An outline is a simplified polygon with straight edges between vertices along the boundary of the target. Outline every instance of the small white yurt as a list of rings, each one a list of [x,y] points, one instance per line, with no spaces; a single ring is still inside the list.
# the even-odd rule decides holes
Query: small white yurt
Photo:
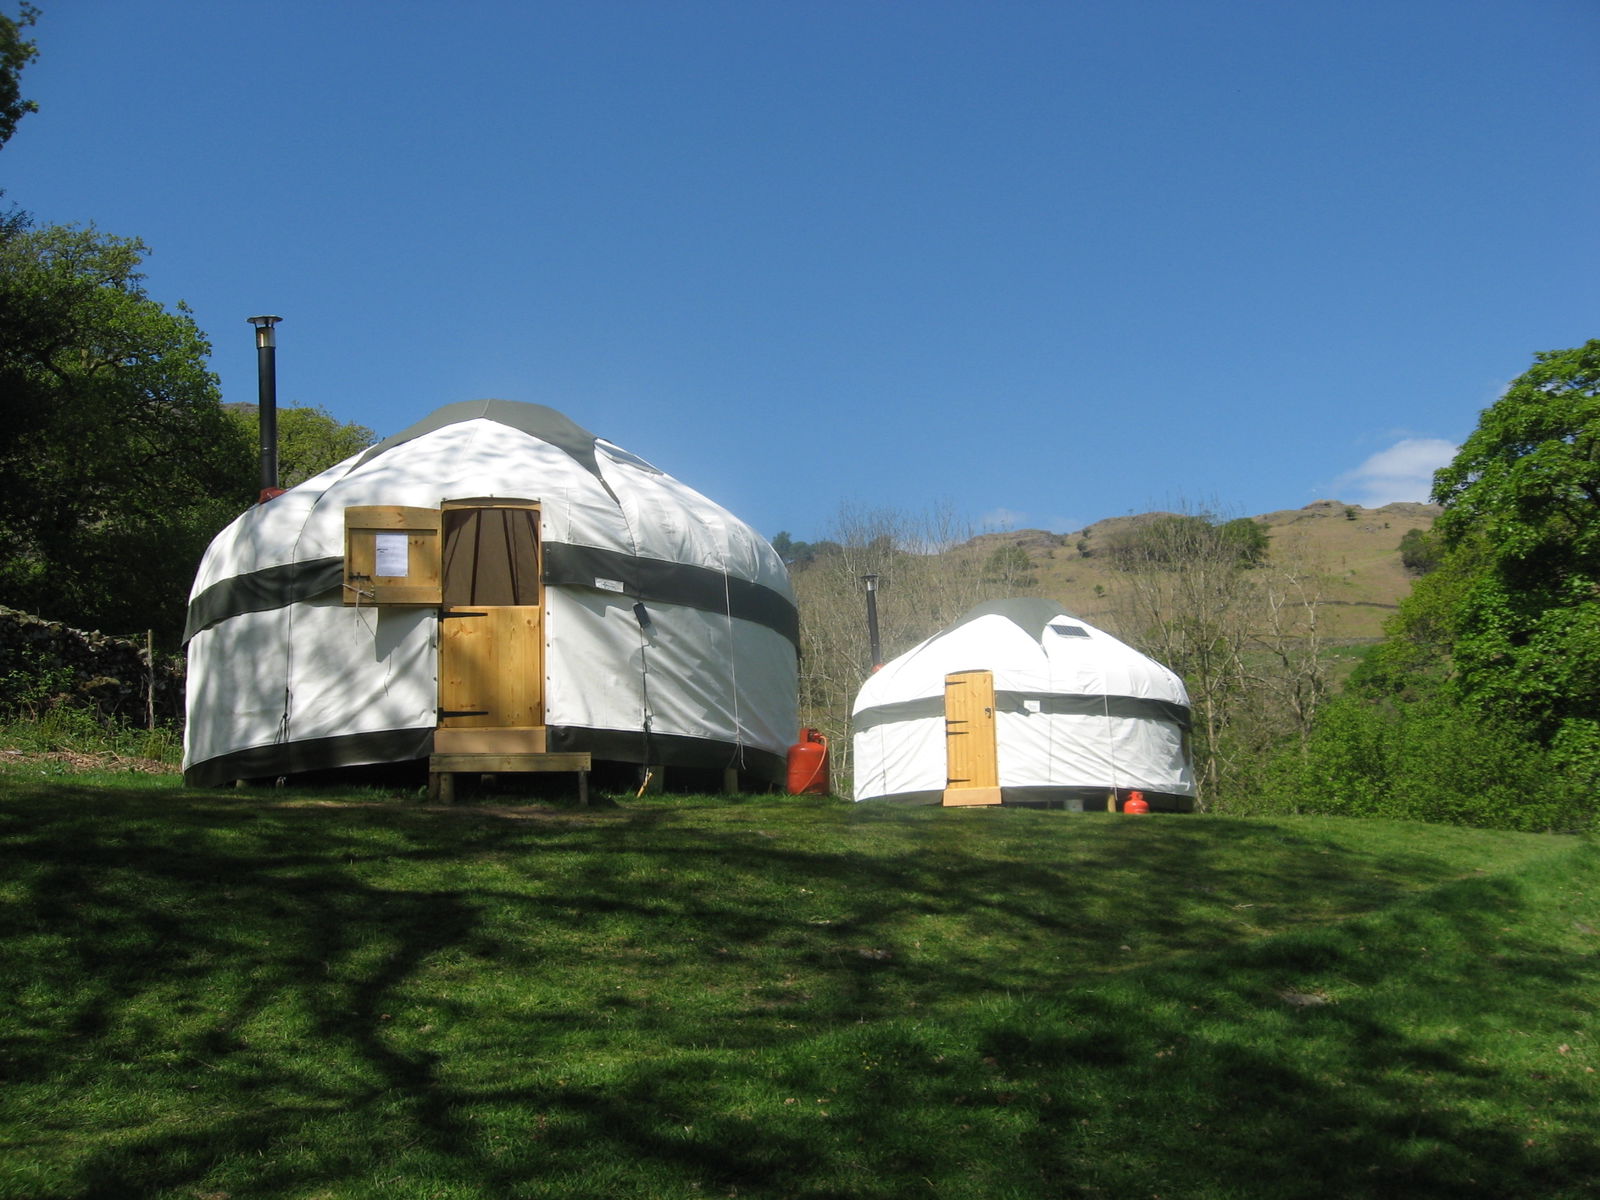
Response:
[[[951,626],[880,668],[860,690],[852,714],[854,799],[965,804],[1051,804],[1078,810],[1118,808],[1137,790],[1153,811],[1192,811],[1196,789],[1188,750],[1189,700],[1184,684],[1172,671],[1046,599],[1012,599],[980,604]]]
[[[797,613],[785,566],[767,541],[718,505],[642,460],[541,405],[491,400],[454,404],[241,515],[213,541],[199,568],[188,609],[185,781],[199,786],[352,766],[406,762],[453,750],[588,754],[596,761],[736,771],[753,783],[780,783],[797,723]]]

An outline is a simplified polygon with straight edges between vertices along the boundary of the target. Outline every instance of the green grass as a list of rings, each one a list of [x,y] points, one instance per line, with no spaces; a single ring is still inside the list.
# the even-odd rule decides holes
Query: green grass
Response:
[[[87,709],[62,705],[48,709],[36,716],[19,716],[0,721],[0,747],[30,754],[63,752],[117,759],[144,759],[163,764],[176,773],[182,754],[182,736],[168,725],[151,730],[140,729],[120,721],[103,719]]]
[[[0,1197],[65,1198],[936,1197],[1584,1197],[1600,1189],[1600,1059],[1592,1014],[1600,986],[1600,852],[1593,841],[1407,824],[1305,819],[1245,820],[862,807],[820,799],[623,798],[604,806],[453,810],[280,792],[186,792],[167,779],[136,788],[0,775],[0,1072]]]

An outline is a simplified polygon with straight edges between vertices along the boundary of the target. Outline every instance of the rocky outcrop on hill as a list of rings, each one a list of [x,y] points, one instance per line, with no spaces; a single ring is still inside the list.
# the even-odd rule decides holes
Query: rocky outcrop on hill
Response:
[[[1442,507],[1433,504],[1414,502],[1395,502],[1376,508],[1367,508],[1332,499],[1321,499],[1297,509],[1279,510],[1254,518],[1268,525],[1277,526],[1321,518],[1340,518],[1353,521],[1404,521],[1410,524],[1428,524],[1442,512]]]

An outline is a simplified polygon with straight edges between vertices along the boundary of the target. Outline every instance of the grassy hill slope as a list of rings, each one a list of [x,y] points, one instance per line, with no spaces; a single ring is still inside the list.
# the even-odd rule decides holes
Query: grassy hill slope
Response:
[[[382,799],[101,786],[0,774],[1,993],[0,1196],[20,1198],[467,1197],[1304,1197],[1580,1197],[1600,1186],[1600,1058],[1591,1015],[1600,975],[1600,855],[1592,841],[1361,821],[1154,819],[1024,811],[907,810],[812,799],[618,801],[607,807],[427,810]]]
[[[1272,560],[1302,563],[1322,579],[1324,637],[1334,641],[1368,641],[1380,638],[1383,623],[1410,589],[1411,579],[1400,561],[1399,541],[1409,529],[1430,528],[1440,509],[1433,505],[1401,502],[1370,510],[1333,500],[1320,500],[1302,508],[1277,511],[1252,518],[1268,527]],[[1115,626],[1116,593],[1123,583],[1104,555],[1105,547],[1122,531],[1157,514],[1139,514],[1103,520],[1074,533],[1054,534],[1039,529],[986,534],[975,540],[983,547],[1019,546],[1028,554],[1036,573],[1035,594],[1056,600],[1091,623]]]

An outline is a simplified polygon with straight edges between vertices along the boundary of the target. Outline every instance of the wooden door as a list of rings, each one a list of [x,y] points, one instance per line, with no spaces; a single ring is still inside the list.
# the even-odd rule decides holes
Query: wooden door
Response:
[[[966,671],[947,675],[945,689],[945,716],[947,767],[947,785],[943,798],[944,805],[985,805],[1002,803],[999,783],[993,674],[988,671]]]
[[[535,730],[544,726],[542,597],[538,505],[522,501],[477,500],[445,502],[441,515],[443,550],[439,685],[440,730]]]

